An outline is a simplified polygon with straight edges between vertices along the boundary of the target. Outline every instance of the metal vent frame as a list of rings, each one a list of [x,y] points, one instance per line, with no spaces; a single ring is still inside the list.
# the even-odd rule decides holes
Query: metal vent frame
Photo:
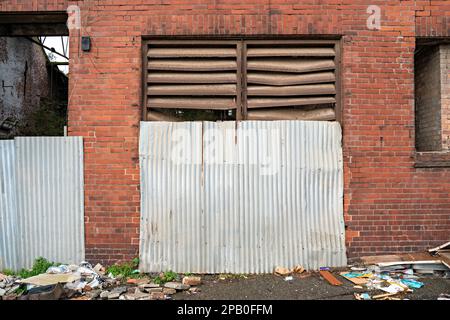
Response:
[[[321,92],[331,92],[328,86],[318,87],[318,95],[313,98],[320,104],[330,103],[333,107],[334,115],[329,118],[328,114],[324,113],[323,120],[336,120],[342,124],[342,106],[341,55],[342,47],[341,40],[337,39],[305,40],[290,39],[276,40],[265,39],[263,40],[242,38],[218,40],[197,38],[193,39],[177,38],[173,40],[144,38],[142,42],[142,121],[152,121],[148,118],[149,106],[149,99],[156,98],[148,93],[149,83],[157,84],[159,80],[164,81],[161,77],[158,81],[149,81],[148,56],[150,46],[178,48],[185,46],[236,46],[237,53],[236,60],[237,69],[236,74],[236,120],[284,120],[276,117],[277,110],[286,110],[289,119],[289,112],[294,111],[300,115],[305,112],[301,109],[280,109],[283,105],[278,106],[267,109],[267,100],[261,99],[255,99],[268,113],[263,117],[249,117],[249,100],[248,79],[249,71],[248,66],[249,54],[254,57],[258,57],[258,53],[251,52],[251,48],[269,46],[268,50],[274,50],[273,57],[277,57],[286,47],[298,53],[306,52],[305,48],[311,48],[311,56],[320,57],[329,57],[333,59],[334,65],[333,70],[325,70],[320,74],[316,73],[317,79],[312,78],[314,74],[305,73],[306,83],[313,84],[316,79],[318,85],[330,78],[330,72],[334,74],[334,92],[328,96],[321,96]],[[224,99],[215,110],[227,110],[231,108]],[[302,101],[302,96],[292,96],[293,101],[299,102],[298,106],[305,105],[307,101]],[[293,73],[292,80],[301,83],[303,75]],[[334,48],[334,56],[325,50],[317,49],[322,48]],[[266,81],[260,74],[251,75],[260,78],[256,81]],[[249,90],[259,90],[260,88],[254,86]],[[292,86],[288,79],[285,85]],[[165,101],[156,100],[157,103],[165,103]],[[284,91],[288,95],[292,94],[288,91]],[[177,104],[176,97],[172,97]],[[296,119],[294,112],[292,119]]]

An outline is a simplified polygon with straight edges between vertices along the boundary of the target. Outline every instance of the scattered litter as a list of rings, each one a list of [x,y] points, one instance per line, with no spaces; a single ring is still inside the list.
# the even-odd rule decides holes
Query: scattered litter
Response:
[[[340,275],[349,281],[357,285],[359,285],[366,284],[368,281],[368,279],[364,278],[356,277],[354,273],[341,272]]]
[[[404,287],[399,285],[395,283],[393,283],[388,286],[384,287],[385,286],[377,286],[376,288],[386,292],[390,294],[396,294],[405,290]]]
[[[371,300],[371,298],[369,294],[368,293],[364,293],[358,294],[360,293],[354,293],[355,298],[358,300]]]
[[[301,275],[302,274],[306,271],[305,270],[302,266],[298,265],[291,269],[290,269],[283,267],[276,267],[274,270],[274,274],[285,277],[293,274]]]
[[[67,274],[63,273],[65,274],[42,274],[21,280],[17,281],[19,282],[17,283],[30,284],[37,286],[43,286],[54,285],[60,283],[71,283],[80,279],[81,277],[80,275],[74,274]]]
[[[392,297],[398,294],[399,293],[385,293],[387,294],[382,294],[373,296],[373,299],[377,300],[382,299],[389,298],[387,297]]]
[[[101,264],[97,264],[94,268],[94,271],[99,274],[104,275],[106,271],[106,270]]]
[[[293,273],[300,274],[304,273],[305,271],[305,269],[301,266],[299,265],[295,267],[294,266]]]
[[[319,272],[321,276],[331,284],[331,285],[338,286],[342,285],[342,282],[341,282],[332,275],[329,271],[324,271],[322,270]]]
[[[441,293],[438,298],[437,300],[450,300],[450,294],[442,293]]]
[[[274,271],[275,274],[282,276],[286,276],[290,274],[291,274],[291,272],[288,268],[282,267],[276,267]]]
[[[423,287],[424,284],[421,282],[411,279],[402,279],[401,282],[409,287],[409,288],[418,289],[422,287]]]
[[[353,271],[364,271],[367,269],[363,267],[351,267],[350,269]]]
[[[354,288],[385,292],[381,294],[376,294],[372,296],[372,300],[406,300],[406,294],[422,288],[425,284],[419,279],[426,275],[440,276],[446,278],[450,276],[450,270],[446,264],[445,255],[450,242],[446,244],[429,250],[437,256],[433,256],[428,253],[418,253],[369,257],[362,257],[361,260],[365,263],[365,267],[350,267],[351,271],[339,273],[343,277],[356,285]],[[359,300],[363,300],[360,294],[355,293],[355,298]],[[445,295],[439,296],[445,299]],[[443,253],[443,256],[438,255]]]
[[[192,287],[189,289],[189,293],[195,294],[201,291],[200,288],[196,287]],[[167,294],[166,291],[165,293]]]
[[[284,280],[287,281],[292,281],[293,279],[293,277],[291,276],[287,276],[287,278],[286,276]]]
[[[53,266],[47,269],[46,273],[49,274],[59,274],[70,273],[71,271],[68,266],[64,265],[61,265],[57,267],[55,266]]]
[[[444,244],[428,250],[431,253],[439,252],[441,250],[450,249],[450,241],[446,243],[444,243]]]

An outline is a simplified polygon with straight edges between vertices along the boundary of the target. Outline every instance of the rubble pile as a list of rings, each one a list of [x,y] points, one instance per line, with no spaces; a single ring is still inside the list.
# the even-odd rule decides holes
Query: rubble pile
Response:
[[[111,273],[107,274],[105,268],[99,264],[94,267],[85,261],[78,265],[68,265],[52,266],[44,273],[24,279],[17,276],[8,276],[0,273],[0,300],[56,300],[63,299],[86,300],[169,300],[174,293],[185,291],[192,294],[201,291],[197,286],[201,284],[201,278],[192,276],[183,277],[181,281],[174,281],[179,280],[179,276],[173,281],[155,283],[148,277],[124,279],[120,276],[114,277]],[[162,274],[156,278],[161,279]]]
[[[0,275],[0,299],[7,300],[8,300],[7,296],[8,297],[14,296],[15,292],[20,288],[20,287],[21,286],[16,283],[20,278],[13,276],[8,276],[1,274]]]

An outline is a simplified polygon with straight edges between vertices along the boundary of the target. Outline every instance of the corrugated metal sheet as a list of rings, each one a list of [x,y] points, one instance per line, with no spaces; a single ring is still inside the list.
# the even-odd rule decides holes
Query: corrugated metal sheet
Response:
[[[18,222],[17,221],[16,198],[15,167],[15,148],[14,141],[10,140],[0,141],[0,271],[8,268],[16,270],[18,266],[17,233]]]
[[[184,122],[178,123],[156,122],[142,122],[140,142],[141,188],[141,268],[145,271],[173,270],[179,272],[215,273],[220,272],[249,273],[261,273],[272,272],[275,266],[292,267],[299,264],[309,269],[317,269],[321,266],[346,266],[343,213],[343,175],[340,125],[334,122],[274,121],[266,122],[248,121],[243,122]],[[182,147],[190,151],[182,162],[176,161]]]
[[[15,223],[17,230],[16,238],[17,244],[17,261],[16,268],[28,268],[32,266],[34,259],[41,256],[53,261],[65,263],[78,263],[84,259],[84,204],[83,171],[83,145],[81,137],[23,137],[14,139],[15,149],[16,214],[17,218]],[[8,245],[6,251],[11,250]]]

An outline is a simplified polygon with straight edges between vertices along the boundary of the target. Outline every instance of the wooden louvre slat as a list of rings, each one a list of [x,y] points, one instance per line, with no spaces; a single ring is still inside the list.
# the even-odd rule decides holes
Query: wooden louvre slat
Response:
[[[197,47],[189,48],[181,48],[150,48],[147,56],[150,58],[173,58],[194,57],[198,58],[211,57],[236,57],[236,48],[195,48]]]
[[[182,71],[217,71],[236,70],[237,66],[236,61],[230,60],[198,59],[200,60],[190,59],[182,59],[178,60],[170,59],[156,59],[148,61],[148,70],[159,70]]]
[[[308,97],[304,98],[274,97],[269,98],[249,98],[247,103],[248,108],[266,108],[277,107],[300,106],[309,105],[328,104],[332,104],[336,102],[335,97]]]
[[[279,86],[292,85],[305,84],[320,83],[335,82],[335,76],[333,72],[302,73],[298,74],[292,73],[278,73],[248,72],[247,79],[248,83],[264,84],[266,85]]]
[[[236,85],[228,84],[217,84],[189,85],[184,85],[153,85],[148,87],[148,95],[191,95],[195,96],[220,95],[236,95]]]
[[[303,120],[330,121],[336,119],[335,112],[333,108],[323,108],[311,110],[301,110],[289,108],[287,109],[279,109],[249,110],[247,118],[249,120]]]
[[[155,72],[148,75],[148,82],[151,83],[195,83],[208,83],[212,84],[219,83],[236,83],[237,81],[236,73],[215,73],[193,72],[176,72],[172,73],[166,72]]]
[[[327,48],[307,47],[303,48],[293,47],[288,48],[285,47],[281,48],[249,48],[247,51],[247,57],[274,57],[283,56],[312,57],[334,57],[335,53],[334,48]]]
[[[148,102],[148,107],[163,109],[171,109],[169,108],[178,109],[216,109],[221,110],[236,109],[236,103],[235,99],[229,98],[217,98],[211,99],[210,97],[204,98],[185,97],[179,98],[164,97],[162,98],[158,97],[156,98],[149,98],[147,104]]]
[[[334,84],[318,84],[314,85],[308,85],[286,86],[248,86],[248,95],[257,96],[293,96],[312,95],[316,95],[325,94],[323,95],[335,94],[335,88]]]
[[[335,64],[333,60],[329,59],[284,59],[280,58],[278,59],[248,60],[247,65],[247,70],[273,71],[280,72],[289,72],[298,73],[318,71],[327,70],[331,70],[335,68]]]

